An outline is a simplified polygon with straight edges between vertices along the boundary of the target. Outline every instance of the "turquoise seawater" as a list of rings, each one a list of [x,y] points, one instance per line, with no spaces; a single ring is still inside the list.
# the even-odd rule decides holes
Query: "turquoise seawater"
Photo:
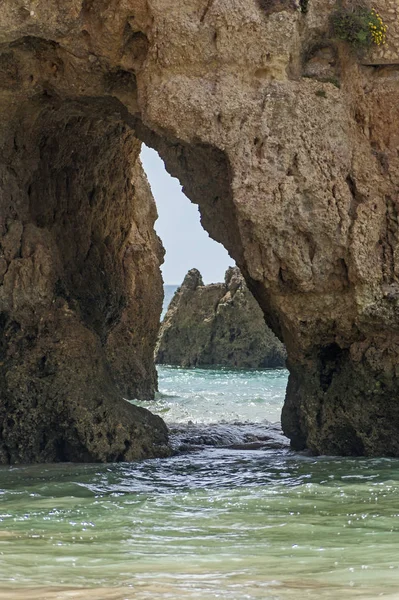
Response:
[[[311,457],[289,451],[275,423],[282,404],[287,375],[285,371],[190,370],[159,367],[160,395],[151,405],[171,426],[173,444],[187,450],[168,459],[109,465],[66,465],[24,466],[0,469],[0,600],[92,599],[103,600],[240,600],[265,599],[270,600],[303,599],[318,600],[399,598],[399,460]]]

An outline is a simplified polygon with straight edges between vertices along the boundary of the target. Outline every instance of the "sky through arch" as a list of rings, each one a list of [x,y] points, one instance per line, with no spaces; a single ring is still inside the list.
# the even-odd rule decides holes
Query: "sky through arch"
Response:
[[[179,285],[190,268],[197,268],[201,273],[205,283],[223,281],[225,270],[234,263],[223,246],[211,239],[200,223],[200,218],[198,207],[190,202],[188,198],[182,193],[181,186],[178,180],[170,176],[165,169],[163,161],[155,151],[143,145],[141,159],[155,198],[159,217],[155,224],[155,228],[162,241],[166,251],[165,262],[162,268],[164,283],[168,285],[174,284]]]

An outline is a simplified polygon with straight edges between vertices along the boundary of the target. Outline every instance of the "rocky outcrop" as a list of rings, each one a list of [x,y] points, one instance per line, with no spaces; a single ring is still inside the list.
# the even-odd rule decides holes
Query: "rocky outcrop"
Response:
[[[170,304],[162,324],[156,349],[156,362],[160,364],[178,365],[183,367],[202,366],[223,366],[243,368],[257,368],[280,367],[285,365],[286,353],[283,345],[266,325],[262,311],[248,289],[242,276],[237,268],[229,268],[226,273],[224,282],[204,286],[200,272],[195,269],[189,271],[180,287],[176,292]]]
[[[162,299],[162,282],[158,269],[164,252],[152,228],[156,215],[154,202],[139,160],[140,145],[133,135],[99,105],[103,120],[85,115],[85,109],[73,103],[60,107],[44,106],[39,102],[17,121],[15,137],[7,145],[1,172],[3,191],[1,199],[1,247],[0,326],[1,333],[0,394],[0,462],[65,461],[108,461],[125,460],[168,453],[166,428],[159,418],[126,402],[121,396],[151,398],[157,383],[152,357]]]
[[[0,169],[2,230],[1,287],[2,341],[1,372],[2,460],[43,459],[48,445],[36,424],[37,404],[70,436],[68,444],[87,443],[68,407],[73,398],[86,398],[88,412],[101,424],[111,413],[94,408],[109,380],[134,390],[138,376],[146,371],[137,343],[150,346],[146,320],[148,279],[128,274],[130,261],[149,261],[146,269],[157,268],[158,257],[147,249],[153,234],[134,226],[134,240],[129,249],[126,241],[134,207],[139,210],[129,146],[135,137],[157,149],[170,172],[180,180],[188,197],[200,206],[202,223],[213,238],[223,243],[239,267],[275,333],[286,342],[290,378],[282,423],[295,448],[310,447],[314,452],[399,455],[399,335],[398,196],[399,50],[396,6],[389,0],[376,4],[388,26],[388,46],[361,58],[330,38],[329,19],[335,4],[326,0],[303,2],[243,0],[3,0],[0,19]],[[133,304],[123,289],[130,277],[138,286]],[[22,448],[31,436],[36,449],[27,455],[15,445],[19,439]],[[136,355],[133,380],[126,359],[133,347]],[[123,333],[120,351],[111,330],[118,326]],[[136,317],[132,323],[124,311],[130,304]],[[54,376],[51,364],[49,357],[54,356],[58,375]],[[129,446],[132,435],[122,436]]]

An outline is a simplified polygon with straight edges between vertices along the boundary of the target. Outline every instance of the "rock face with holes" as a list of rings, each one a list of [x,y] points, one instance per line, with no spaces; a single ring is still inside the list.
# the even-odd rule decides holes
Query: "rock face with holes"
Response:
[[[224,283],[217,283],[204,286],[199,270],[193,269],[188,272],[181,286],[176,292],[170,304],[162,324],[156,349],[156,362],[160,364],[178,365],[183,367],[220,366],[239,368],[266,368],[281,367],[285,365],[286,353],[283,345],[266,325],[262,311],[247,287],[238,268],[229,268],[226,273]]]
[[[160,253],[152,228],[153,214],[137,158],[140,140],[156,148],[191,200],[199,204],[204,228],[230,251],[276,334],[286,342],[290,375],[282,423],[294,447],[327,453],[399,455],[399,265],[398,196],[399,50],[394,27],[388,50],[357,58],[346,46],[329,39],[329,19],[334,1],[238,0],[3,0],[0,21],[0,75],[1,289],[1,460],[117,459],[162,452],[166,433],[145,413],[139,413],[119,399],[121,393],[150,395],[155,375],[144,359],[155,339],[153,318],[161,306],[157,278]],[[389,2],[378,8],[389,27],[395,16]],[[144,443],[144,428],[153,432]]]

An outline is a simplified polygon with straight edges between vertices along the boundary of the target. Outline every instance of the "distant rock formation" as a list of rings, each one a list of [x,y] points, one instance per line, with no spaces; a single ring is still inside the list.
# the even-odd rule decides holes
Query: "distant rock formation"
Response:
[[[188,272],[181,286],[175,293],[162,324],[156,350],[156,362],[160,364],[169,364],[187,367],[215,365],[246,368],[284,367],[286,355],[284,346],[266,325],[262,311],[248,289],[238,268],[229,268],[226,273],[224,283],[204,285],[200,272],[194,268]]]

